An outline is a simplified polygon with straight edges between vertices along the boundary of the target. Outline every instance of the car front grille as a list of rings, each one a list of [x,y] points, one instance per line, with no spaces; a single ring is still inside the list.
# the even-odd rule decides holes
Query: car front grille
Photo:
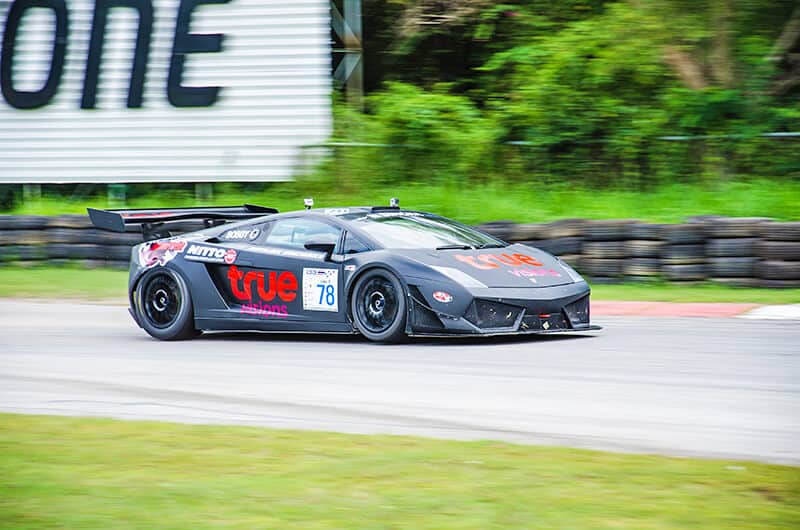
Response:
[[[465,314],[465,318],[480,329],[495,329],[514,328],[523,309],[516,306],[488,300],[477,299],[472,302]]]

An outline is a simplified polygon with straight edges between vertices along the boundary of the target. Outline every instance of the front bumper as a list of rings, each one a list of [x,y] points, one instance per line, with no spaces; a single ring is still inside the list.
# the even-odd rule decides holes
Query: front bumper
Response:
[[[475,335],[488,336],[518,334],[548,334],[593,331],[602,327],[590,324],[589,287],[584,281],[577,283],[551,287],[522,289],[488,288],[471,290],[472,301],[461,315],[449,314],[428,305],[418,290],[411,288],[409,322],[406,333],[411,336],[454,336]]]

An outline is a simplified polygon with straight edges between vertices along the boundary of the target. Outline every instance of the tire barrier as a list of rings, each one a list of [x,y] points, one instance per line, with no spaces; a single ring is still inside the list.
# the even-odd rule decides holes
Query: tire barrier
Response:
[[[531,223],[518,224],[507,220],[482,224],[478,228],[506,241],[524,243],[557,255],[595,283],[611,283],[660,279],[676,282],[711,281],[722,285],[774,288],[800,288],[800,222],[775,222],[767,218],[728,218],[716,216],[694,216],[679,224],[642,223],[632,220],[603,220],[565,219],[545,224]],[[124,233],[115,233],[94,229],[86,215],[68,215],[49,216],[0,215],[0,265],[38,263],[54,264],[80,262],[89,268],[108,267],[124,269],[128,267],[132,247],[143,240],[134,226]],[[169,229],[176,234],[204,228],[201,221],[187,221]]]

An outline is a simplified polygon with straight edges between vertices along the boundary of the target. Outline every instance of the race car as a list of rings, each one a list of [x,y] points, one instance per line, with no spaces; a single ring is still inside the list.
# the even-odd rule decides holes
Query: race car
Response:
[[[118,232],[141,230],[146,241],[132,248],[129,283],[130,313],[137,324],[154,338],[165,340],[189,339],[205,331],[243,331],[359,334],[375,342],[398,342],[415,336],[459,336],[579,332],[600,329],[590,323],[590,288],[581,276],[562,260],[534,247],[509,243],[450,219],[420,211],[401,209],[394,198],[389,206],[316,208],[308,198],[305,209],[281,214],[275,209],[251,205],[225,207],[123,210],[87,209],[95,227]],[[188,220],[202,220],[206,229],[175,235],[171,227]]]

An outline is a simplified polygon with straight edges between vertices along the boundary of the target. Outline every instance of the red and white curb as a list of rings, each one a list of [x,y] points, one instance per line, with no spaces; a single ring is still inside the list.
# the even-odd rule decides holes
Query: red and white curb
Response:
[[[800,304],[786,304],[784,305],[769,305],[759,307],[740,315],[740,318],[753,319],[776,320],[800,320]]]
[[[800,320],[800,304],[770,305],[739,303],[685,303],[663,302],[617,301],[592,301],[591,306],[592,316],[671,317],[731,318],[735,317],[751,319],[776,320]]]

